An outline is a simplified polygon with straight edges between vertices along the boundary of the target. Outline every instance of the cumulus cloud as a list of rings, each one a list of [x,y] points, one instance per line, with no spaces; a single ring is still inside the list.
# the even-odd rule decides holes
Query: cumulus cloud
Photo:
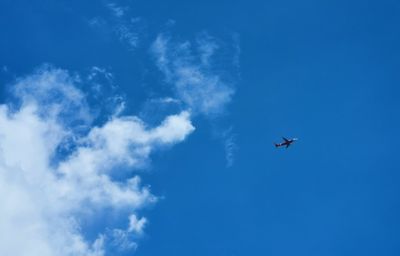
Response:
[[[170,37],[160,33],[152,45],[151,50],[156,59],[157,66],[164,75],[167,82],[173,85],[177,97],[189,108],[195,113],[200,113],[206,115],[216,115],[222,113],[225,107],[231,100],[234,93],[233,87],[223,79],[221,75],[213,71],[212,66],[212,57],[219,47],[216,41],[210,36],[206,34],[198,38],[195,44],[188,42],[173,42]]]
[[[93,124],[94,117],[85,94],[79,89],[80,77],[64,70],[48,67],[44,67],[33,74],[18,80],[13,86],[14,97],[18,100],[18,104],[0,104],[0,208],[0,255],[81,256],[105,256],[110,243],[121,246],[125,249],[135,249],[137,245],[136,240],[142,234],[147,221],[145,217],[137,217],[140,210],[157,200],[148,187],[143,185],[139,176],[131,173],[125,179],[115,179],[116,173],[141,167],[149,158],[151,153],[161,146],[172,145],[183,141],[194,129],[187,111],[169,115],[158,125],[150,127],[138,117],[111,115],[105,122]],[[121,229],[111,220],[105,223],[96,223],[98,232],[88,237],[83,222],[94,216],[103,214],[111,210],[127,220],[127,229]],[[72,144],[69,151],[59,151],[65,144]]]

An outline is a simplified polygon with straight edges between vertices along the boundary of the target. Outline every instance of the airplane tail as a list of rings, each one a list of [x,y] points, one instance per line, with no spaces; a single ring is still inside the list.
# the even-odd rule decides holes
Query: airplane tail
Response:
[[[275,143],[274,144],[276,148],[279,147],[279,144]]]

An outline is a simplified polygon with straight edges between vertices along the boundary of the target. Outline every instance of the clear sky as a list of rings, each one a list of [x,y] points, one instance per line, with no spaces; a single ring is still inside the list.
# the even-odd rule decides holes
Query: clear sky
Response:
[[[51,0],[2,0],[0,4],[0,179],[0,255],[24,256],[102,256],[106,255],[171,256],[258,256],[318,256],[375,255],[396,256],[400,254],[400,192],[399,135],[400,2],[392,0],[372,1],[321,1],[313,0],[249,1],[115,0],[109,1]],[[272,143],[280,141],[282,136],[300,138],[289,149],[276,149]]]

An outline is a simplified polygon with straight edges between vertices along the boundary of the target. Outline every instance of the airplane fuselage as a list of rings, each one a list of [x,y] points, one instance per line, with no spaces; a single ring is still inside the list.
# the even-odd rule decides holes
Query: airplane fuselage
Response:
[[[289,141],[287,142],[277,143],[276,146],[278,147],[283,146],[287,146],[291,144],[292,142],[293,144],[293,141]]]
[[[279,143],[275,143],[275,147],[279,147],[286,146],[286,148],[290,146],[293,142],[297,140],[296,138],[290,139],[283,138],[284,140],[284,142]]]

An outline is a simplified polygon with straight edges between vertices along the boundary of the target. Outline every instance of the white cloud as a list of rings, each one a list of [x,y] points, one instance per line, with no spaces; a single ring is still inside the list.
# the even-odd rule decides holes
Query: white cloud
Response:
[[[174,43],[166,36],[162,34],[156,38],[151,48],[156,60],[157,66],[165,76],[167,82],[173,84],[177,97],[185,103],[193,112],[208,115],[214,115],[219,114],[224,111],[225,106],[230,102],[234,92],[233,88],[223,80],[221,76],[214,72],[211,68],[211,60],[215,52],[219,46],[209,35],[197,38],[197,47],[188,42]]]
[[[132,214],[129,218],[129,225],[128,230],[129,232],[133,232],[137,234],[141,234],[143,233],[143,229],[146,223],[147,223],[147,219],[143,217],[139,219],[138,220],[137,216]]]
[[[77,88],[80,78],[66,71],[45,66],[34,74],[18,80],[15,85],[15,95],[20,101],[19,106],[0,105],[0,206],[0,255],[65,256],[97,256],[106,255],[109,239],[106,230],[119,230],[98,222],[99,229],[96,240],[87,240],[81,221],[111,209],[125,216],[129,221],[128,228],[119,234],[126,234],[125,247],[133,249],[137,246],[135,239],[141,234],[147,221],[145,217],[137,218],[137,211],[150,204],[154,203],[157,199],[146,186],[141,185],[140,177],[135,175],[125,180],[114,180],[115,172],[121,171],[121,167],[138,168],[148,160],[151,152],[163,145],[171,145],[183,141],[194,129],[191,123],[189,113],[184,111],[178,114],[167,116],[161,124],[155,127],[149,127],[139,118],[132,116],[110,116],[107,122],[96,126],[92,124],[93,116],[83,92]],[[59,150],[67,143],[72,144],[71,150],[60,155]],[[86,129],[76,130],[77,122]]]
[[[49,66],[44,66],[35,73],[27,77],[19,78],[13,88],[15,96],[17,97],[22,105],[21,109],[28,107],[35,108],[39,115],[50,119],[63,118],[64,120],[75,121],[73,122],[79,121],[83,123],[90,123],[92,120],[88,107],[85,101],[85,95],[74,85],[80,82],[80,78],[78,76],[74,76],[63,70],[59,69],[53,69]]]

